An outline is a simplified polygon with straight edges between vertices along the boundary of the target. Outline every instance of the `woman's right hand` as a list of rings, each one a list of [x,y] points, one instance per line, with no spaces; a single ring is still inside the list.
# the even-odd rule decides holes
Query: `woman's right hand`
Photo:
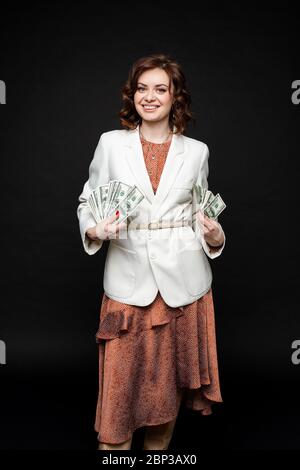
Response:
[[[124,222],[113,224],[112,222],[118,218],[120,214],[116,213],[102,220],[95,226],[87,230],[87,236],[93,240],[105,240],[118,238],[119,232],[127,226],[126,222]]]

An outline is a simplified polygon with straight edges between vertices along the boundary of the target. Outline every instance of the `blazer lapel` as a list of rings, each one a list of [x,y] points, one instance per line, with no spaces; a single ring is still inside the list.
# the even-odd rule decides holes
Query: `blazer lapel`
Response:
[[[170,190],[175,179],[183,163],[184,143],[184,139],[183,135],[173,134],[172,139],[156,193],[154,194],[144,158],[142,146],[139,134],[139,124],[136,129],[128,131],[127,137],[125,143],[125,154],[127,162],[136,180],[136,185],[141,191],[152,205],[153,205],[152,218],[154,217],[159,207],[162,203]]]

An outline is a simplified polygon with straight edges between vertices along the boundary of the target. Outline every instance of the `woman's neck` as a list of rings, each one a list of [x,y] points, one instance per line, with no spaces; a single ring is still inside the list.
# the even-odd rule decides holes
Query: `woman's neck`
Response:
[[[143,121],[139,128],[142,135],[145,139],[154,143],[162,143],[166,141],[168,136],[170,139],[170,133],[171,131],[168,122],[164,124],[158,122],[150,123]]]

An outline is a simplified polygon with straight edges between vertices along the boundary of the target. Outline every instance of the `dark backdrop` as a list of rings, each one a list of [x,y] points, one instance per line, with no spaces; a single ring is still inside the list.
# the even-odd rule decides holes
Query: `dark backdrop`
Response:
[[[225,250],[220,258],[211,260],[220,376],[224,405],[215,405],[213,415],[205,418],[184,408],[180,412],[171,448],[196,450],[267,449],[290,449],[299,447],[299,365],[291,363],[292,342],[300,338],[299,301],[299,277],[296,261],[299,251],[298,210],[297,135],[300,107],[291,102],[291,82],[300,78],[297,60],[297,25],[295,11],[287,2],[278,6],[252,2],[250,6],[233,2],[209,7],[204,3],[185,2],[178,6],[168,3],[109,3],[96,6],[89,1],[76,6],[61,2],[35,2],[22,10],[15,7],[1,8],[1,79],[6,82],[7,104],[0,107],[1,194],[2,302],[0,326],[0,339],[6,343],[6,364],[0,365],[1,395],[1,425],[0,448],[8,450],[95,450],[97,436],[93,428],[98,388],[98,355],[95,336],[98,326],[106,248],[91,257],[83,251],[76,212],[79,195],[88,176],[88,168],[101,132],[121,128],[117,115],[121,105],[121,87],[134,60],[149,53],[162,51],[174,56],[183,66],[191,93],[197,123],[189,127],[186,135],[206,142],[210,150],[209,185],[222,195],[227,205],[220,219],[227,237]],[[140,429],[136,434],[134,446],[138,446],[143,437]]]

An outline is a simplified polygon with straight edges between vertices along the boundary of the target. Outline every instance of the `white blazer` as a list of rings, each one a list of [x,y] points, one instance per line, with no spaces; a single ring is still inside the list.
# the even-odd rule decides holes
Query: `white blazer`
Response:
[[[210,251],[199,225],[195,218],[192,223],[192,214],[197,208],[196,197],[192,189],[195,182],[208,189],[207,179],[209,171],[208,161],[209,151],[205,143],[181,134],[173,134],[167,157],[156,194],[154,194],[144,159],[138,126],[135,130],[114,130],[102,133],[89,168],[89,176],[78,199],[80,203],[77,210],[80,232],[84,249],[89,255],[94,255],[102,246],[103,240],[91,241],[86,234],[87,229],[97,224],[88,206],[87,200],[91,191],[100,185],[107,184],[110,179],[116,179],[130,185],[136,185],[145,197],[133,215],[135,223],[147,223],[162,220],[190,220],[192,225],[172,228],[128,230],[125,238],[108,240],[109,246],[104,270],[103,287],[108,297],[123,303],[140,306],[146,306],[154,300],[159,290],[165,302],[172,307],[180,307],[191,303],[201,297],[210,289],[212,281],[212,271],[208,258],[213,259],[220,255],[224,248],[225,242],[218,250]]]

